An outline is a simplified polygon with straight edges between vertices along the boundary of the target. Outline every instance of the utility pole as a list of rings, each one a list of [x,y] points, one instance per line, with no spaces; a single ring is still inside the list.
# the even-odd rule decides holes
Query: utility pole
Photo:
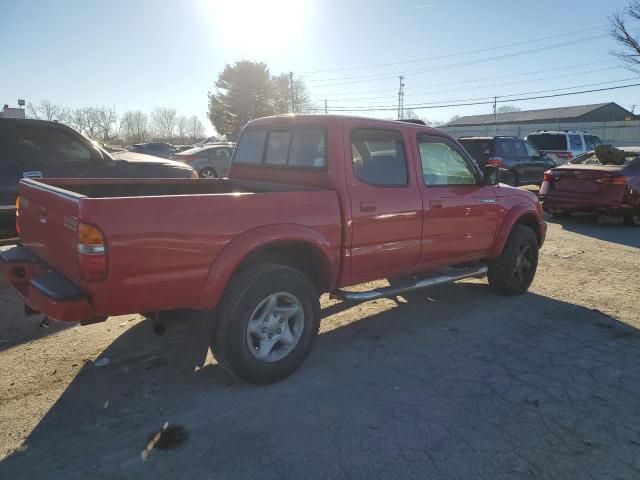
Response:
[[[494,122],[495,130],[496,136],[498,132],[497,117],[497,98],[498,97],[494,96],[493,110],[494,116]]]
[[[404,76],[400,75],[399,78],[400,83],[399,87],[398,98],[398,120],[402,120],[404,116]]]
[[[328,114],[328,103],[326,98],[325,97],[324,104],[324,113],[327,114]]]
[[[296,113],[295,103],[294,82],[293,72],[290,72],[290,91],[291,99],[292,113]]]

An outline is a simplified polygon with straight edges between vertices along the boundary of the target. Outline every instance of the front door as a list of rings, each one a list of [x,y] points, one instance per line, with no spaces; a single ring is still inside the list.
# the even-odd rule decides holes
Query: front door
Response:
[[[483,184],[479,174],[473,166],[472,159],[452,141],[447,138],[434,135],[419,135],[418,146],[422,168],[422,181],[421,187],[424,200],[421,265],[450,265],[467,260],[481,258],[489,252],[493,244],[497,227],[499,211],[494,187]]]
[[[422,197],[408,166],[408,139],[400,132],[392,130],[358,129],[349,132],[349,145],[352,155],[352,162],[346,162],[352,218],[351,259],[351,276],[356,279],[379,278],[390,272],[414,266],[419,259],[420,251]]]

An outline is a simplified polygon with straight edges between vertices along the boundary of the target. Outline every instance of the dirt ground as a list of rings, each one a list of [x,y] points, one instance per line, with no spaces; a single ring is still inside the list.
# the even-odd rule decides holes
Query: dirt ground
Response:
[[[550,221],[547,243],[542,251],[538,275],[529,294],[511,299],[493,295],[483,279],[430,290],[424,304],[400,304],[387,300],[348,307],[323,299],[324,326],[314,351],[302,369],[281,384],[259,387],[238,382],[226,375],[209,356],[203,369],[188,368],[189,360],[203,353],[204,321],[175,317],[162,337],[154,334],[151,321],[135,316],[113,318],[103,324],[87,327],[53,325],[43,329],[39,317],[24,318],[21,306],[9,290],[0,286],[0,478],[83,479],[87,478],[336,479],[406,478],[483,479],[639,479],[640,469],[640,229],[614,225],[598,225],[590,217]],[[149,440],[166,424],[179,427],[153,447]]]

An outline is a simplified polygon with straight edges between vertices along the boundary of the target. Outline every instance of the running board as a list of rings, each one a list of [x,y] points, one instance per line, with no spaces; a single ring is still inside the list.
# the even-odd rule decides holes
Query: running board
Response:
[[[436,275],[432,277],[421,279],[413,283],[408,283],[404,285],[397,285],[369,291],[357,292],[338,290],[331,292],[330,298],[346,301],[361,302],[396,296],[411,291],[439,285],[451,283],[463,279],[484,277],[488,271],[488,267],[485,265],[475,267],[462,269],[458,272]]]

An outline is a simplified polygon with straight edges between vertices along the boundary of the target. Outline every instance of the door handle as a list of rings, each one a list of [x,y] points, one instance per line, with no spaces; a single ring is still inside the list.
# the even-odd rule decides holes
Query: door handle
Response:
[[[42,172],[38,171],[26,171],[24,172],[23,173],[23,178],[36,178],[40,179],[44,177],[43,176]]]
[[[430,208],[437,209],[442,208],[443,206],[443,204],[441,200],[430,200],[429,203]]]
[[[375,202],[364,202],[364,201],[360,203],[360,211],[363,212],[373,212],[376,210],[376,206]]]

